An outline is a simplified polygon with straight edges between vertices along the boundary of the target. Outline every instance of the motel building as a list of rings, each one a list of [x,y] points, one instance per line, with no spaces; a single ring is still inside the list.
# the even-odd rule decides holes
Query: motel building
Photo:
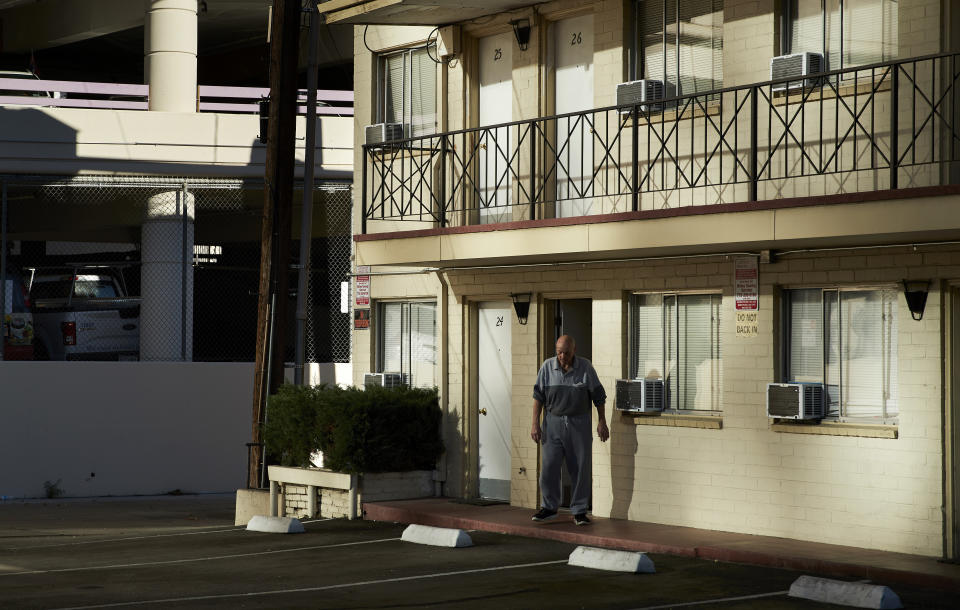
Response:
[[[592,514],[603,517],[764,535],[956,559],[960,553],[957,362],[960,357],[960,94],[960,15],[952,1],[928,0],[579,0],[461,2],[330,0],[319,5],[328,23],[354,24],[355,95],[354,164],[354,382],[406,383],[440,388],[446,451],[439,468],[445,497],[498,499],[534,511],[538,504],[539,447],[530,439],[533,381],[561,332],[575,336],[578,356],[591,359],[606,389],[610,442],[593,444]]]

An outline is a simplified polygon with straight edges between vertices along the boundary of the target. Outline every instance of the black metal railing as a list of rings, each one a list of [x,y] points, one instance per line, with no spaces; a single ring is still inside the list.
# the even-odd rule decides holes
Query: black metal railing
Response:
[[[490,223],[851,192],[958,183],[960,152],[957,87],[960,76],[959,54],[941,54],[817,74],[799,79],[783,79],[683,96],[632,106],[610,107],[410,138],[386,144],[363,146],[362,174],[363,232]],[[371,221],[420,221],[420,225],[369,227]]]

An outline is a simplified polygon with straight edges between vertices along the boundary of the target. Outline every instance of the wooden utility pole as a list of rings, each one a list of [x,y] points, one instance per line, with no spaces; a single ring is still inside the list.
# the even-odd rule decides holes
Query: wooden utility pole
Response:
[[[269,122],[267,132],[264,199],[261,238],[261,251],[252,428],[252,449],[250,456],[248,487],[261,487],[263,455],[261,428],[266,416],[267,396],[275,393],[283,379],[285,355],[286,312],[288,303],[288,272],[290,259],[291,221],[294,174],[294,153],[297,106],[297,67],[301,5],[299,0],[273,0],[271,29]]]

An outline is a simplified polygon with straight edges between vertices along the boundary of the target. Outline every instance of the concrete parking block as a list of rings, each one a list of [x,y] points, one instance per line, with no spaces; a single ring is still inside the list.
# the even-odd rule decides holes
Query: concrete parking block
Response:
[[[415,524],[407,527],[402,534],[401,538],[403,541],[429,545],[456,548],[474,546],[471,537],[463,530],[459,529],[441,528]]]
[[[246,530],[270,533],[288,534],[303,533],[305,529],[301,522],[297,518],[256,515],[251,518],[247,525]]]
[[[881,609],[898,609],[903,607],[898,595],[886,586],[863,583],[841,581],[804,575],[798,578],[790,587],[789,596],[823,602],[860,608]]]
[[[611,571],[635,573],[655,573],[655,564],[645,553],[605,549],[583,546],[578,546],[569,556],[568,565]]]

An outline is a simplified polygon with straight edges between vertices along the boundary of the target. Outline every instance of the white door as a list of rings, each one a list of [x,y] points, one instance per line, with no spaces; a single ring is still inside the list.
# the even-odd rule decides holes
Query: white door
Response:
[[[504,500],[510,499],[511,449],[510,433],[512,385],[511,328],[512,305],[508,302],[492,302],[479,304],[478,343],[479,471],[479,492],[481,497]]]
[[[554,44],[556,64],[555,75],[555,111],[557,115],[592,109],[594,104],[593,65],[593,15],[586,15],[556,22],[554,29]],[[590,214],[593,190],[591,183],[593,171],[593,144],[590,123],[593,115],[580,115],[557,120],[556,128],[557,172],[557,217],[579,216]]]
[[[481,38],[479,42],[479,126],[482,127],[510,122],[512,118],[512,53],[513,33],[506,33]],[[511,184],[509,168],[510,150],[517,143],[508,141],[510,131],[506,128],[479,131],[479,220],[481,224],[511,221]]]

